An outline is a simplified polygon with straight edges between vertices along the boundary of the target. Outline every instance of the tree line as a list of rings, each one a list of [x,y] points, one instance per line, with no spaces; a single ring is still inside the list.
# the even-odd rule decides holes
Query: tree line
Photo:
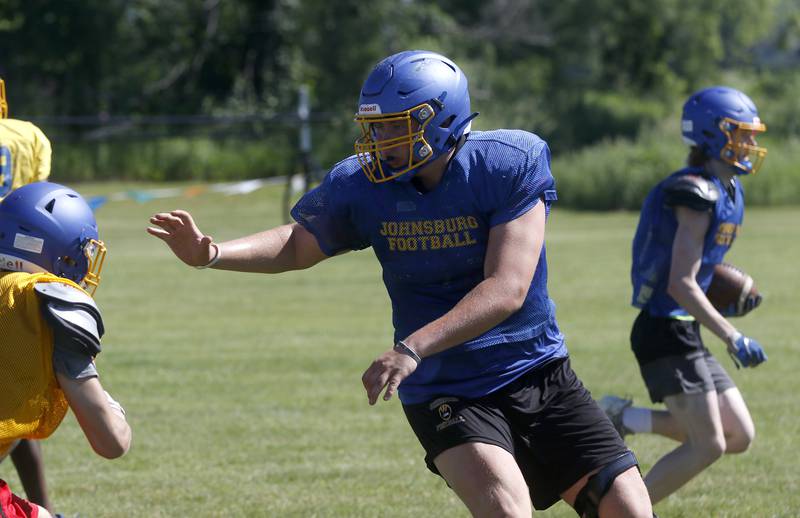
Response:
[[[571,151],[616,137],[632,138],[674,116],[688,92],[720,82],[745,90],[758,102],[771,133],[800,134],[800,104],[795,100],[800,80],[800,6],[795,0],[660,0],[654,3],[637,0],[391,0],[355,1],[295,0],[0,0],[0,76],[6,80],[12,116],[39,120],[60,138],[81,138],[98,128],[75,122],[79,116],[94,116],[100,125],[104,118],[202,115],[220,117],[255,116],[266,122],[294,112],[299,85],[308,85],[318,123],[314,141],[323,164],[352,149],[342,133],[356,130],[349,126],[361,83],[373,64],[382,57],[404,49],[423,48],[444,53],[460,64],[469,78],[473,105],[481,114],[474,128],[520,127],[543,135],[555,150]],[[125,138],[125,127],[114,134]]]

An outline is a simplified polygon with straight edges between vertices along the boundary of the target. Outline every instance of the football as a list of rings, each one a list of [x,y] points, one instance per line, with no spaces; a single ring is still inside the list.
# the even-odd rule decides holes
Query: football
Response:
[[[725,316],[743,316],[760,304],[762,298],[751,276],[731,264],[725,263],[715,265],[713,277],[706,294],[713,306]]]

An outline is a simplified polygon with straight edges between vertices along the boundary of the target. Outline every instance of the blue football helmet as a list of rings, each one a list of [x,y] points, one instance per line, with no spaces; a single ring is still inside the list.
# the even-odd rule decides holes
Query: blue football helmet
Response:
[[[766,131],[766,126],[760,120],[756,106],[750,98],[742,92],[732,88],[721,86],[715,86],[698,91],[691,95],[683,107],[682,124],[682,134],[685,142],[692,146],[697,146],[707,157],[720,159],[733,167],[736,174],[755,174],[761,166],[767,152],[766,148],[758,146],[755,139],[756,134]]]
[[[3,79],[0,79],[0,119],[5,119],[8,115],[8,103],[7,105],[5,86]]]
[[[88,292],[93,295],[100,281],[100,274],[106,254],[106,247],[98,238],[97,224],[91,209],[78,193],[65,186],[48,182],[35,182],[21,187],[13,191],[0,202],[0,270],[22,271],[31,273],[46,272],[69,279],[79,284]]]
[[[427,51],[405,51],[386,58],[377,64],[364,82],[359,99],[359,108],[354,120],[361,126],[361,135],[354,144],[356,155],[365,174],[374,184],[396,179],[408,182],[420,166],[436,159],[454,147],[461,136],[469,130],[469,122],[479,114],[471,112],[467,78],[456,64],[442,55]]]

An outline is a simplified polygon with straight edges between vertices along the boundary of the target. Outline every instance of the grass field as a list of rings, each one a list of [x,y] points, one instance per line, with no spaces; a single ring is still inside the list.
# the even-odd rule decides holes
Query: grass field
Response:
[[[51,495],[59,511],[70,517],[242,517],[467,517],[465,509],[442,481],[426,470],[421,449],[395,400],[369,408],[360,380],[364,368],[391,343],[389,304],[371,251],[347,254],[306,271],[274,276],[196,270],[183,266],[164,245],[144,232],[150,213],[181,207],[194,213],[202,229],[222,241],[280,223],[280,190],[270,187],[242,197],[211,194],[181,199],[109,202],[96,212],[109,253],[97,299],[104,313],[107,331],[98,365],[105,387],[125,406],[135,435],[130,454],[114,462],[94,456],[71,415],[44,445]],[[754,371],[734,371],[719,342],[707,333],[708,343],[744,393],[756,422],[757,438],[749,453],[724,458],[655,509],[661,517],[792,517],[800,514],[800,456],[795,445],[800,432],[797,402],[800,330],[797,265],[800,254],[800,207],[749,210],[743,231],[728,259],[753,275],[766,299],[760,309],[736,323],[742,331],[761,340],[771,360]],[[626,338],[636,311],[629,307],[629,246],[637,215],[630,213],[577,213],[555,210],[548,225],[550,288],[573,359],[573,366],[596,397],[608,392],[632,395],[640,403],[648,401]],[[633,436],[628,441],[646,469],[674,445],[655,436]],[[86,195],[122,191],[130,185],[108,184],[77,186]],[[561,502],[538,517],[575,517],[574,512]],[[2,463],[0,473],[17,490],[21,489],[10,462]]]

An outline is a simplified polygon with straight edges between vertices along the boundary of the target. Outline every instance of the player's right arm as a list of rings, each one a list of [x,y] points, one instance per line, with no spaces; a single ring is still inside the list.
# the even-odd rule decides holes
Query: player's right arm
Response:
[[[727,344],[730,336],[736,333],[736,329],[713,306],[695,279],[701,265],[705,236],[710,224],[711,217],[709,212],[703,212],[684,206],[674,207],[678,227],[674,238],[668,287],[668,294],[690,314]]]
[[[727,346],[728,351],[735,363],[739,362],[746,367],[756,366],[767,359],[762,348],[758,342],[741,334],[711,303],[695,279],[701,265],[705,235],[709,227],[711,218],[710,213],[697,210],[684,206],[674,206],[678,227],[674,238],[668,287],[668,294],[700,323],[720,338]]]
[[[237,239],[221,243],[215,243],[212,237],[202,233],[189,213],[181,210],[177,210],[167,213],[159,213],[150,218],[150,222],[153,226],[147,228],[147,232],[165,242],[177,257],[190,266],[201,267],[215,260],[212,268],[236,271],[262,273],[277,273],[308,268],[329,257],[322,250],[313,234],[297,223],[284,225]]]

